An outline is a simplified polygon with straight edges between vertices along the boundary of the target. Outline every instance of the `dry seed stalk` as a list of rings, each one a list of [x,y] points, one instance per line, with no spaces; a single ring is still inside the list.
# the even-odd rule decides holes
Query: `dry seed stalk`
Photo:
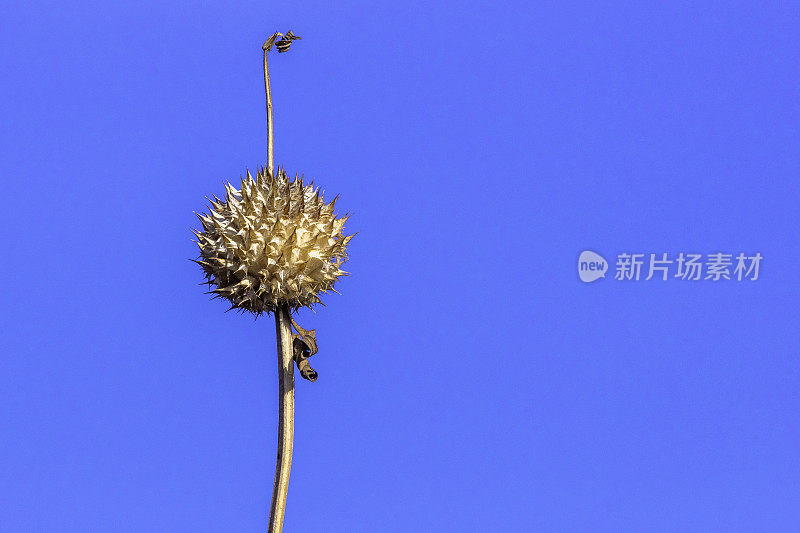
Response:
[[[279,394],[279,415],[277,460],[269,520],[269,533],[282,533],[293,450],[294,424],[294,354],[290,310],[288,304],[282,304],[275,312],[278,364]],[[269,174],[274,176],[274,163],[272,103],[268,64],[268,53],[278,37],[285,38],[277,32],[262,45],[263,56],[267,117],[267,153]],[[287,51],[293,37],[290,30],[287,48],[279,48],[279,52]]]
[[[203,268],[208,284],[218,287],[208,293],[229,301],[232,309],[253,314],[257,317],[266,312],[275,314],[279,377],[279,411],[277,460],[268,531],[275,533],[282,531],[293,448],[294,384],[293,364],[297,365],[302,378],[315,382],[317,375],[307,359],[317,352],[315,332],[299,327],[290,316],[296,309],[322,304],[319,294],[334,290],[334,283],[347,273],[340,268],[347,258],[347,245],[353,235],[344,235],[343,228],[348,216],[337,218],[334,212],[335,199],[326,204],[318,186],[304,185],[301,175],[291,180],[282,168],[274,169],[272,103],[267,54],[274,45],[281,52],[286,52],[297,37],[290,31],[283,35],[277,32],[264,43],[264,75],[267,111],[267,167],[257,169],[255,177],[248,171],[240,190],[227,183],[225,199],[214,198],[208,215],[198,215],[204,231],[194,231],[201,254],[197,263]],[[298,333],[292,334],[292,325]]]

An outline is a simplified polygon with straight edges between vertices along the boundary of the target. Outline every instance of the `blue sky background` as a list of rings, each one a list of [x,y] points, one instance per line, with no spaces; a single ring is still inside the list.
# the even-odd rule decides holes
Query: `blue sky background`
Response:
[[[0,379],[0,530],[4,531],[264,531],[275,467],[277,392],[274,322],[235,314],[205,294],[190,228],[209,197],[265,161],[265,117],[260,45],[271,32],[291,30],[304,38],[289,53],[272,56],[276,162],[314,179],[352,215],[351,272],[317,314],[301,312],[299,324],[317,330],[321,352],[312,359],[320,380],[298,382],[295,449],[285,531],[796,531],[800,518],[800,382],[798,297],[800,169],[799,5],[791,2],[281,2],[10,2],[0,5],[0,162],[4,193],[0,237],[4,251]],[[765,259],[756,282],[579,282],[575,261],[585,248],[601,253],[760,252]]]

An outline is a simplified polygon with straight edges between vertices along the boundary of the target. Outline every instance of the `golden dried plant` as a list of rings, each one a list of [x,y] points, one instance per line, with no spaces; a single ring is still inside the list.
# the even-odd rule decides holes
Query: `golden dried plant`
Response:
[[[201,257],[195,261],[202,267],[208,284],[217,287],[208,293],[229,300],[232,309],[254,314],[256,318],[265,312],[275,315],[278,358],[279,409],[277,462],[269,518],[269,533],[282,532],[292,457],[294,418],[294,367],[296,363],[302,377],[310,381],[318,379],[307,359],[317,353],[316,331],[300,328],[291,315],[300,308],[323,304],[318,295],[330,291],[339,292],[333,287],[339,277],[349,274],[340,268],[347,258],[347,245],[354,235],[343,235],[343,229],[348,215],[338,218],[334,212],[336,198],[326,204],[320,190],[311,184],[304,185],[302,177],[289,178],[284,170],[273,166],[273,140],[272,101],[267,57],[274,45],[280,53],[288,51],[293,41],[301,39],[290,31],[285,34],[275,33],[262,45],[267,117],[267,166],[257,169],[255,179],[248,170],[238,189],[226,182],[226,200],[214,197],[207,214],[197,214],[203,227],[202,231],[194,230]]]

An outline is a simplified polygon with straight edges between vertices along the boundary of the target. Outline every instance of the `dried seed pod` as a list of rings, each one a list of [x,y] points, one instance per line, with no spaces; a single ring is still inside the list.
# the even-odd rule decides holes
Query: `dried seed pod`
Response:
[[[320,303],[319,293],[335,291],[334,284],[340,276],[349,274],[340,268],[347,258],[346,248],[353,235],[346,236],[341,232],[348,217],[336,218],[333,208],[334,201],[326,205],[319,190],[310,185],[304,185],[301,176],[290,180],[283,169],[278,168],[273,175],[266,168],[258,170],[255,179],[248,170],[239,190],[226,183],[226,199],[212,202],[207,215],[197,215],[203,226],[203,232],[195,231],[201,259],[196,261],[202,268],[209,284],[218,287],[210,292],[230,301],[232,308],[250,312],[258,316],[264,312],[274,312],[281,304],[287,304],[292,310]]]

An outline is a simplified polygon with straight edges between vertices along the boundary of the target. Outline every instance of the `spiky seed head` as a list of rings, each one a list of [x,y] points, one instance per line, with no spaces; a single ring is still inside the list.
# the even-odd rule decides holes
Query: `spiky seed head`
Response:
[[[266,169],[257,169],[255,180],[248,170],[239,190],[227,183],[225,200],[210,201],[209,214],[197,215],[203,227],[203,232],[195,231],[201,259],[196,261],[203,269],[208,284],[218,287],[210,292],[228,300],[234,308],[260,316],[263,312],[274,312],[280,305],[287,304],[292,310],[320,303],[319,293],[335,291],[334,284],[340,276],[349,274],[340,268],[347,258],[347,246],[353,235],[345,236],[342,232],[347,216],[337,219],[334,213],[334,200],[326,205],[318,187],[303,184],[302,177],[289,178],[280,166],[273,174]]]

